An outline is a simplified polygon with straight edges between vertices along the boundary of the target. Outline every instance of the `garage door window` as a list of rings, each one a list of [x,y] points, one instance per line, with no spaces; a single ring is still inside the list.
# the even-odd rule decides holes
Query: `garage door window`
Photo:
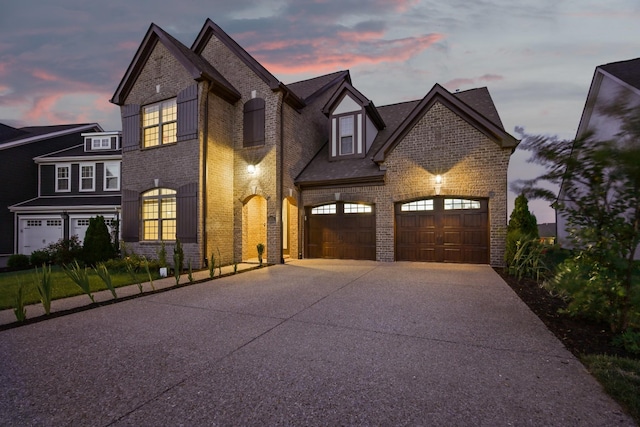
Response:
[[[369,205],[363,204],[345,203],[344,206],[344,213],[347,214],[370,213],[372,212],[372,207]]]
[[[312,208],[311,212],[313,215],[330,214],[336,214],[336,204],[326,204],[328,205],[317,206],[319,207]]]
[[[434,210],[434,199],[428,200],[420,200],[402,204],[401,206],[401,210],[406,212],[411,211],[430,211]]]
[[[444,199],[444,209],[447,210],[471,209],[480,209],[480,203],[479,201],[464,199]]]

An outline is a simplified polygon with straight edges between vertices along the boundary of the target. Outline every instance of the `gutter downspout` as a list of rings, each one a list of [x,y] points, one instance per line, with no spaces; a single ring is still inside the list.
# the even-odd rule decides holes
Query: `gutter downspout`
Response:
[[[285,232],[282,217],[283,194],[284,166],[284,110],[285,102],[289,94],[288,90],[284,92],[281,104],[280,113],[280,148],[279,159],[280,163],[278,191],[276,215],[278,215],[278,221],[280,225],[280,238],[281,238],[278,250],[280,260],[280,264],[285,264],[283,253],[283,244],[285,236]]]
[[[207,201],[207,195],[208,163],[208,108],[209,88],[207,84],[204,106],[204,118],[203,141],[203,158],[202,201],[203,199],[202,205],[203,247],[203,261],[206,267],[208,266],[207,227],[207,210],[208,206]]]

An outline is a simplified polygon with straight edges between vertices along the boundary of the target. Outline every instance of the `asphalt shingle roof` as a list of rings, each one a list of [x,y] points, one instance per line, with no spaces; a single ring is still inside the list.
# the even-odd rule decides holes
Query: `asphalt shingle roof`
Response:
[[[286,86],[300,98],[306,100],[315,93],[329,85],[337,79],[343,76],[348,76],[348,71],[338,71],[336,72],[301,81],[287,84]]]
[[[635,59],[622,61],[601,65],[600,68],[630,85],[640,90],[640,57]]]

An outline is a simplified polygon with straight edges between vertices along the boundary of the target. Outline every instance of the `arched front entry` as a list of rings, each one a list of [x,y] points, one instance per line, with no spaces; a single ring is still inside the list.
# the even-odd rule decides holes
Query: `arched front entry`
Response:
[[[395,207],[396,246],[395,251],[397,261],[453,262],[487,264],[489,260],[489,239],[488,200],[446,197],[437,197],[397,203]]]
[[[258,259],[257,246],[260,243],[264,244],[265,248],[262,259],[267,260],[267,251],[269,250],[267,242],[267,201],[263,196],[255,195],[248,199],[245,203],[243,207],[242,242],[242,258],[244,261]]]
[[[295,199],[288,197],[283,200],[282,209],[282,217],[283,235],[282,241],[283,257],[298,258],[298,213]]]

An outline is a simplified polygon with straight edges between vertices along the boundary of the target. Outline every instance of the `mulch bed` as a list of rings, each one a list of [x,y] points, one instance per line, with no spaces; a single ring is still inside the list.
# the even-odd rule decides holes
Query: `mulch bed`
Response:
[[[532,279],[518,279],[505,273],[501,268],[494,269],[520,298],[542,321],[557,338],[564,343],[565,347],[577,357],[584,355],[601,354],[623,357],[638,358],[632,354],[612,344],[614,335],[606,324],[599,324],[587,319],[572,316],[558,312],[567,306],[566,302],[560,298],[552,295]]]

